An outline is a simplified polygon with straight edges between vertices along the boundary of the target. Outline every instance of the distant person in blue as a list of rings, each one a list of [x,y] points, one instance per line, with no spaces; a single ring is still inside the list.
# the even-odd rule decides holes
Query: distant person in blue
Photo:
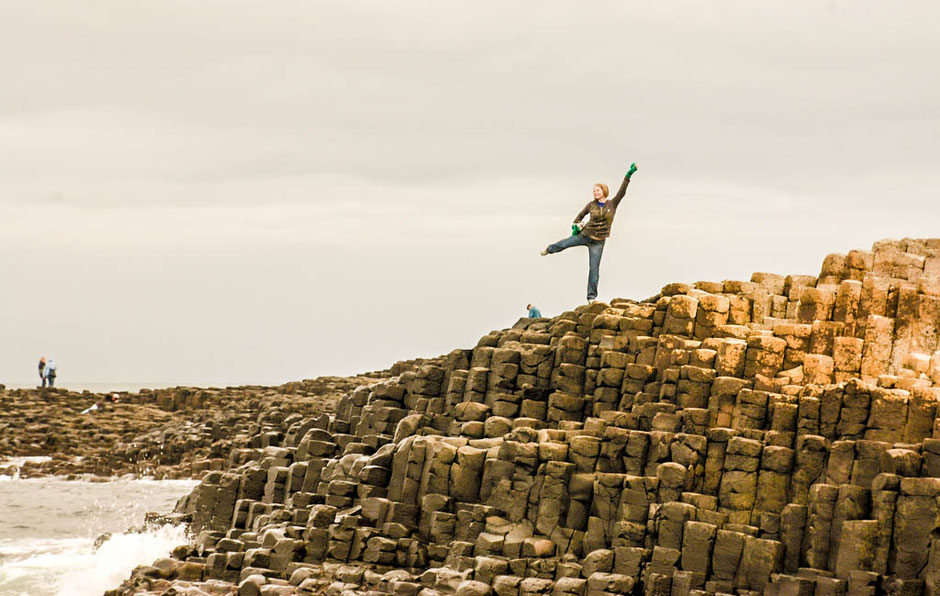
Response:
[[[541,318],[542,315],[538,308],[531,304],[528,304],[526,308],[527,308],[528,312],[528,318]]]
[[[50,387],[54,387],[54,383],[57,375],[57,366],[55,362],[51,357],[45,363],[45,365],[42,370],[42,387]]]

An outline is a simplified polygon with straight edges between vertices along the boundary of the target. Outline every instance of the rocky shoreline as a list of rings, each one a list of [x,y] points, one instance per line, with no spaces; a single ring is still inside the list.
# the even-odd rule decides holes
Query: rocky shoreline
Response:
[[[231,464],[225,461],[234,448],[254,442],[261,445],[272,439],[259,436],[259,429],[273,433],[284,432],[282,421],[333,413],[339,397],[357,388],[391,376],[390,370],[352,377],[326,377],[289,383],[275,387],[248,386],[225,388],[203,388],[183,387],[102,394],[54,389],[0,389],[0,462],[6,457],[47,456],[52,459],[42,463],[27,462],[16,470],[20,477],[55,476],[103,481],[120,476],[149,477],[160,479],[199,479],[206,470],[220,470]],[[11,475],[14,470],[0,464],[0,475]],[[100,408],[85,414],[81,413],[95,404]]]
[[[647,596],[940,594],[940,239],[907,239],[826,257],[819,276],[755,273],[749,281],[675,283],[646,301],[619,300],[582,306],[553,318],[525,319],[437,359],[398,363],[388,371],[347,379],[321,379],[267,389],[167,390],[121,400],[136,414],[110,418],[99,433],[71,411],[61,427],[52,406],[42,415],[39,393],[2,391],[6,427],[0,453],[53,456],[53,461],[28,473],[156,473],[164,477],[199,477],[202,481],[169,518],[189,522],[194,541],[139,569],[108,596],[206,594],[271,596],[389,594],[400,596],[597,596],[640,593]],[[9,411],[16,407],[32,408],[25,426]],[[82,432],[94,437],[77,463]]]

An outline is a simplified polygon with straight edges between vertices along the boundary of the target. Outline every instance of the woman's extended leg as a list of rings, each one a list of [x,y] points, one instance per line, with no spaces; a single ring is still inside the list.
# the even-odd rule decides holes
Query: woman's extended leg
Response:
[[[581,235],[572,235],[563,239],[548,246],[545,250],[545,252],[551,254],[559,252],[571,247],[575,246],[588,244],[591,240]]]
[[[591,241],[587,243],[589,256],[589,269],[587,291],[587,299],[589,302],[595,299],[597,295],[597,289],[599,277],[599,268],[605,243],[602,239],[601,241]]]

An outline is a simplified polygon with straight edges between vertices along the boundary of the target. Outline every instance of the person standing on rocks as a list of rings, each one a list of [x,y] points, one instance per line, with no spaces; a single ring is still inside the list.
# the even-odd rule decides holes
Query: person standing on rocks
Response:
[[[43,370],[43,380],[42,387],[46,387],[48,382],[48,386],[53,388],[57,373],[57,366],[53,358],[49,358],[45,363]]]
[[[43,388],[45,385],[45,378],[44,371],[46,364],[46,356],[41,356],[38,366],[38,370],[41,381]]]
[[[598,183],[593,186],[593,199],[578,214],[572,223],[572,235],[550,245],[541,252],[543,256],[556,253],[574,246],[587,246],[589,259],[589,268],[587,288],[587,302],[594,302],[597,296],[600,263],[606,239],[609,237],[612,223],[618,207],[625,194],[632,175],[638,170],[634,162],[626,174],[617,193],[608,200],[609,189],[606,184]],[[586,223],[582,223],[585,217],[590,217]]]
[[[528,318],[541,318],[542,315],[538,308],[531,304],[528,304],[526,308],[528,312]]]

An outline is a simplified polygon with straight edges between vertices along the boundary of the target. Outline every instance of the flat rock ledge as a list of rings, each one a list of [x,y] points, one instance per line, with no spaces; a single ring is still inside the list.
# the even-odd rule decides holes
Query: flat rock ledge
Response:
[[[135,573],[109,595],[162,594],[470,596],[775,594],[780,595],[940,594],[940,429],[937,412],[940,390],[940,239],[907,239],[826,257],[819,276],[755,273],[750,280],[669,284],[647,301],[616,300],[581,307],[551,319],[522,319],[509,329],[489,333],[474,347],[422,362],[395,364],[389,377],[351,389],[340,397],[333,411],[266,418],[259,413],[246,432],[233,435],[221,469],[209,469],[175,514],[190,521],[194,541]],[[285,412],[292,398],[286,395],[277,410]]]

